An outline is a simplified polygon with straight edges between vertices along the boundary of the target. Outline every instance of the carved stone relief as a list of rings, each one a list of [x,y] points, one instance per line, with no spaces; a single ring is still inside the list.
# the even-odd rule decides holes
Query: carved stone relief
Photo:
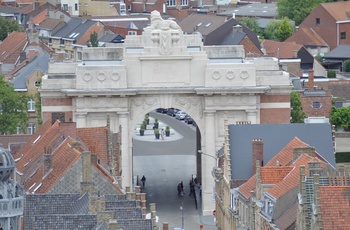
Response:
[[[113,72],[111,76],[111,79],[114,81],[119,81],[120,79],[120,74],[117,72]]]
[[[97,79],[102,82],[103,81],[107,80],[106,79],[106,76],[104,72],[99,72],[97,76]]]
[[[219,80],[221,77],[221,75],[219,71],[214,71],[212,74],[212,78],[215,80]]]
[[[240,78],[244,80],[245,80],[249,77],[249,73],[247,71],[243,70],[240,75]]]
[[[159,103],[159,98],[157,97],[136,97],[129,100],[129,104],[130,118],[133,119],[134,119],[134,115],[135,111],[139,110],[143,111],[147,110],[152,106],[155,104]],[[147,112],[149,112],[148,110]]]
[[[83,78],[84,81],[88,82],[92,80],[92,77],[90,73],[89,72],[85,72]]]
[[[197,109],[195,110],[199,111],[199,117],[202,118],[203,116],[203,99],[199,97],[175,97],[174,100],[174,104],[176,105],[180,105],[190,110],[191,108],[193,111],[192,107],[196,107]]]
[[[235,77],[235,73],[232,71],[228,71],[226,74],[226,78],[229,80],[233,80]]]

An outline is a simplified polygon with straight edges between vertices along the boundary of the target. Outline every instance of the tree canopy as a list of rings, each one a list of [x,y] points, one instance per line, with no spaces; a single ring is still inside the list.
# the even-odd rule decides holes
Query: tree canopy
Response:
[[[291,26],[288,18],[286,17],[284,17],[279,26],[277,32],[277,36],[280,42],[285,40],[293,34],[293,30],[292,26]]]
[[[237,21],[241,23],[243,25],[250,29],[250,30],[254,32],[258,35],[262,35],[262,31],[256,18],[242,17],[244,18],[237,19]]]
[[[8,33],[10,33],[14,31],[20,31],[20,29],[18,23],[14,20],[9,20],[2,17],[0,17],[0,41],[3,41],[8,35]]]
[[[305,114],[303,111],[301,100],[299,94],[295,91],[293,91],[290,96],[291,106],[291,123],[304,123]]]
[[[20,127],[22,131],[26,129],[28,119],[27,110],[27,105],[28,99],[26,95],[15,92],[11,84],[5,81],[3,76],[0,75],[0,134],[12,134],[16,133],[18,127]]]
[[[90,41],[91,47],[98,47],[98,35],[94,30],[94,32],[90,34]]]
[[[277,5],[278,17],[280,18],[287,17],[292,20],[298,25],[319,5],[317,4],[328,2],[333,2],[333,0],[277,0]]]
[[[339,108],[333,107],[332,110],[330,117],[330,119],[331,123],[337,127],[337,128],[342,127],[346,129],[350,128],[350,107],[341,107]]]

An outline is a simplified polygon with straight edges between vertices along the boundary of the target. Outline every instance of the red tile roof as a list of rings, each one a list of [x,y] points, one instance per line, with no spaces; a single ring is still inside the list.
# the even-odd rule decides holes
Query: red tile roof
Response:
[[[276,166],[277,162],[280,166],[285,166],[290,165],[293,160],[293,156],[292,151],[294,147],[305,147],[309,145],[302,141],[297,137],[296,137],[288,143],[285,147],[268,162],[265,166]]]
[[[348,11],[348,10],[350,7],[350,2],[346,1],[338,1],[340,2],[326,3],[322,3],[321,2],[320,7],[323,7],[335,20],[340,21],[345,21],[349,20]]]
[[[328,44],[311,28],[302,28],[304,27],[300,28],[291,36],[284,41],[287,42],[293,42],[297,44],[308,46],[328,46]]]
[[[107,127],[97,127],[95,128],[78,128],[77,131],[77,136],[87,145],[89,149],[92,153],[97,155],[101,160],[108,164],[109,160],[107,154],[108,149],[107,148],[108,142],[107,131]]]
[[[8,36],[0,45],[0,62],[6,63],[10,63],[15,64],[20,56],[20,52],[23,51],[26,46],[27,42],[27,38],[25,33],[23,32],[17,32],[15,31],[8,35]]]
[[[323,229],[325,230],[346,229],[350,229],[350,186],[320,186],[320,211],[323,223]]]
[[[83,45],[87,45],[88,41],[90,41],[90,35],[94,32],[95,32],[99,35],[101,35],[97,37],[101,37],[102,36],[101,32],[102,33],[104,29],[104,25],[100,24],[101,23],[96,23],[96,24],[92,26],[86,31],[82,37],[81,36],[77,42],[77,44]]]
[[[45,9],[45,10],[41,12],[34,17],[32,21],[35,25],[39,25],[41,23],[45,20],[48,13],[48,9]]]
[[[82,155],[81,152],[71,147],[71,144],[76,141],[72,137],[67,137],[62,143],[52,154],[52,163],[51,161],[52,169],[46,176],[44,170],[44,163],[37,169],[35,174],[25,183],[25,191],[29,192],[33,192],[40,184],[40,187],[34,192],[41,194],[47,193],[56,183],[70,168],[79,158]]]
[[[271,40],[264,40],[262,43],[262,45],[265,50],[267,55],[270,56],[280,58],[295,58],[294,55],[294,51],[299,51],[303,46],[298,44],[285,42],[279,42]]]

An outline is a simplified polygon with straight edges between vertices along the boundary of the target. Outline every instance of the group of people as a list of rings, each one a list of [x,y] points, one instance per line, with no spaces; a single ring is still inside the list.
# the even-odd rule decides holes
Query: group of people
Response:
[[[196,184],[194,180],[192,178],[189,183],[190,192],[189,196],[194,195],[194,198],[196,194],[195,193],[195,188]],[[178,195],[180,196],[181,194],[181,196],[185,194],[184,189],[183,181],[181,181],[177,186]]]

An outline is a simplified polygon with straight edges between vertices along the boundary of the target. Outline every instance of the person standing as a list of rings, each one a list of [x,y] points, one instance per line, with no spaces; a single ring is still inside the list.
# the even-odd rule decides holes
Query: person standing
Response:
[[[143,189],[145,187],[145,183],[146,179],[144,175],[143,176],[141,180],[142,184]]]
[[[165,132],[163,128],[161,131],[161,136],[162,140],[164,140]]]

